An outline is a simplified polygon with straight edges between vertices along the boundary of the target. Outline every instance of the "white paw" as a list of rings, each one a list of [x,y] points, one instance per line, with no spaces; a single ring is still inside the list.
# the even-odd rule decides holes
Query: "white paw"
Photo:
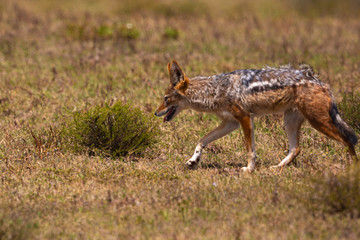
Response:
[[[240,169],[244,172],[252,173],[254,170],[254,168],[244,167],[243,167]]]
[[[199,161],[197,159],[193,160],[195,159],[191,159],[187,161],[186,164],[187,166],[191,168],[191,167],[195,167],[198,163]]]

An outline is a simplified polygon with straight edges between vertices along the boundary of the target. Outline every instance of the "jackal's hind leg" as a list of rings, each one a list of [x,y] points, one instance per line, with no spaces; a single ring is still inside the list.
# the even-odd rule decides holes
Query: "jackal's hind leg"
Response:
[[[299,146],[299,144],[300,134],[299,134],[301,126],[304,121],[304,117],[300,112],[292,110],[290,110],[284,113],[284,119],[285,129],[287,133],[289,142],[289,150],[288,154],[278,165],[272,166],[273,168],[282,167],[289,164],[292,160],[296,158],[300,151]]]
[[[215,129],[209,133],[204,137],[203,137],[197,145],[195,151],[193,155],[186,163],[189,167],[193,167],[199,163],[201,157],[202,151],[209,143],[218,139],[224,136],[238,128],[239,126],[238,122],[235,121],[223,120],[223,122]]]

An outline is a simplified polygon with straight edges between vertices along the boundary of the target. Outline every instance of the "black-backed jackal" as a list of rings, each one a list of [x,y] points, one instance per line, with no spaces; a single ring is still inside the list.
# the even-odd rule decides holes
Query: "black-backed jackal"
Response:
[[[357,161],[356,153],[354,147],[357,142],[357,137],[354,132],[341,118],[328,85],[323,83],[319,80],[308,65],[301,65],[299,69],[288,67],[257,69],[245,69],[207,77],[200,76],[189,79],[175,60],[167,65],[170,76],[170,86],[166,89],[163,101],[155,113],[156,117],[165,115],[164,121],[170,121],[183,110],[189,108],[203,112],[212,112],[222,119],[222,123],[199,141],[192,157],[186,163],[189,167],[193,167],[199,162],[203,149],[211,142],[226,135],[241,126],[243,130],[248,157],[248,165],[241,170],[252,172],[255,168],[255,158],[254,129],[253,118],[260,115],[280,112],[284,112],[284,122],[289,141],[289,153],[276,167],[282,167],[290,163],[299,153],[299,129],[306,118],[315,129],[340,142],[346,146],[352,158]]]

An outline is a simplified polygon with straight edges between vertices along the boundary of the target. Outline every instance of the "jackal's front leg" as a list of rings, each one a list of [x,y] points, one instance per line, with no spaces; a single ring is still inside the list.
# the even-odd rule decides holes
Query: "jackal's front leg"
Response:
[[[254,130],[253,117],[251,116],[246,116],[239,118],[240,123],[243,129],[245,139],[245,143],[247,151],[248,157],[248,162],[247,167],[243,167],[242,170],[248,172],[253,172],[255,168],[255,162],[256,156],[255,151],[254,134]]]
[[[209,143],[215,140],[224,136],[233,131],[239,127],[239,123],[236,121],[227,120],[223,120],[223,122],[215,129],[209,133],[204,137],[203,137],[197,145],[195,151],[193,155],[186,163],[189,167],[194,167],[199,162],[201,157],[202,151]]]

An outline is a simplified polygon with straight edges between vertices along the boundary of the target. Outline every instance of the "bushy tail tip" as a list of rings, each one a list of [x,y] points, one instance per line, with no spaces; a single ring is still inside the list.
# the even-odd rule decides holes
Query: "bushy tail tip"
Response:
[[[330,115],[335,125],[340,132],[344,140],[354,146],[357,144],[358,140],[358,139],[355,133],[342,119],[339,114],[337,107],[335,103],[332,103],[330,110]]]

